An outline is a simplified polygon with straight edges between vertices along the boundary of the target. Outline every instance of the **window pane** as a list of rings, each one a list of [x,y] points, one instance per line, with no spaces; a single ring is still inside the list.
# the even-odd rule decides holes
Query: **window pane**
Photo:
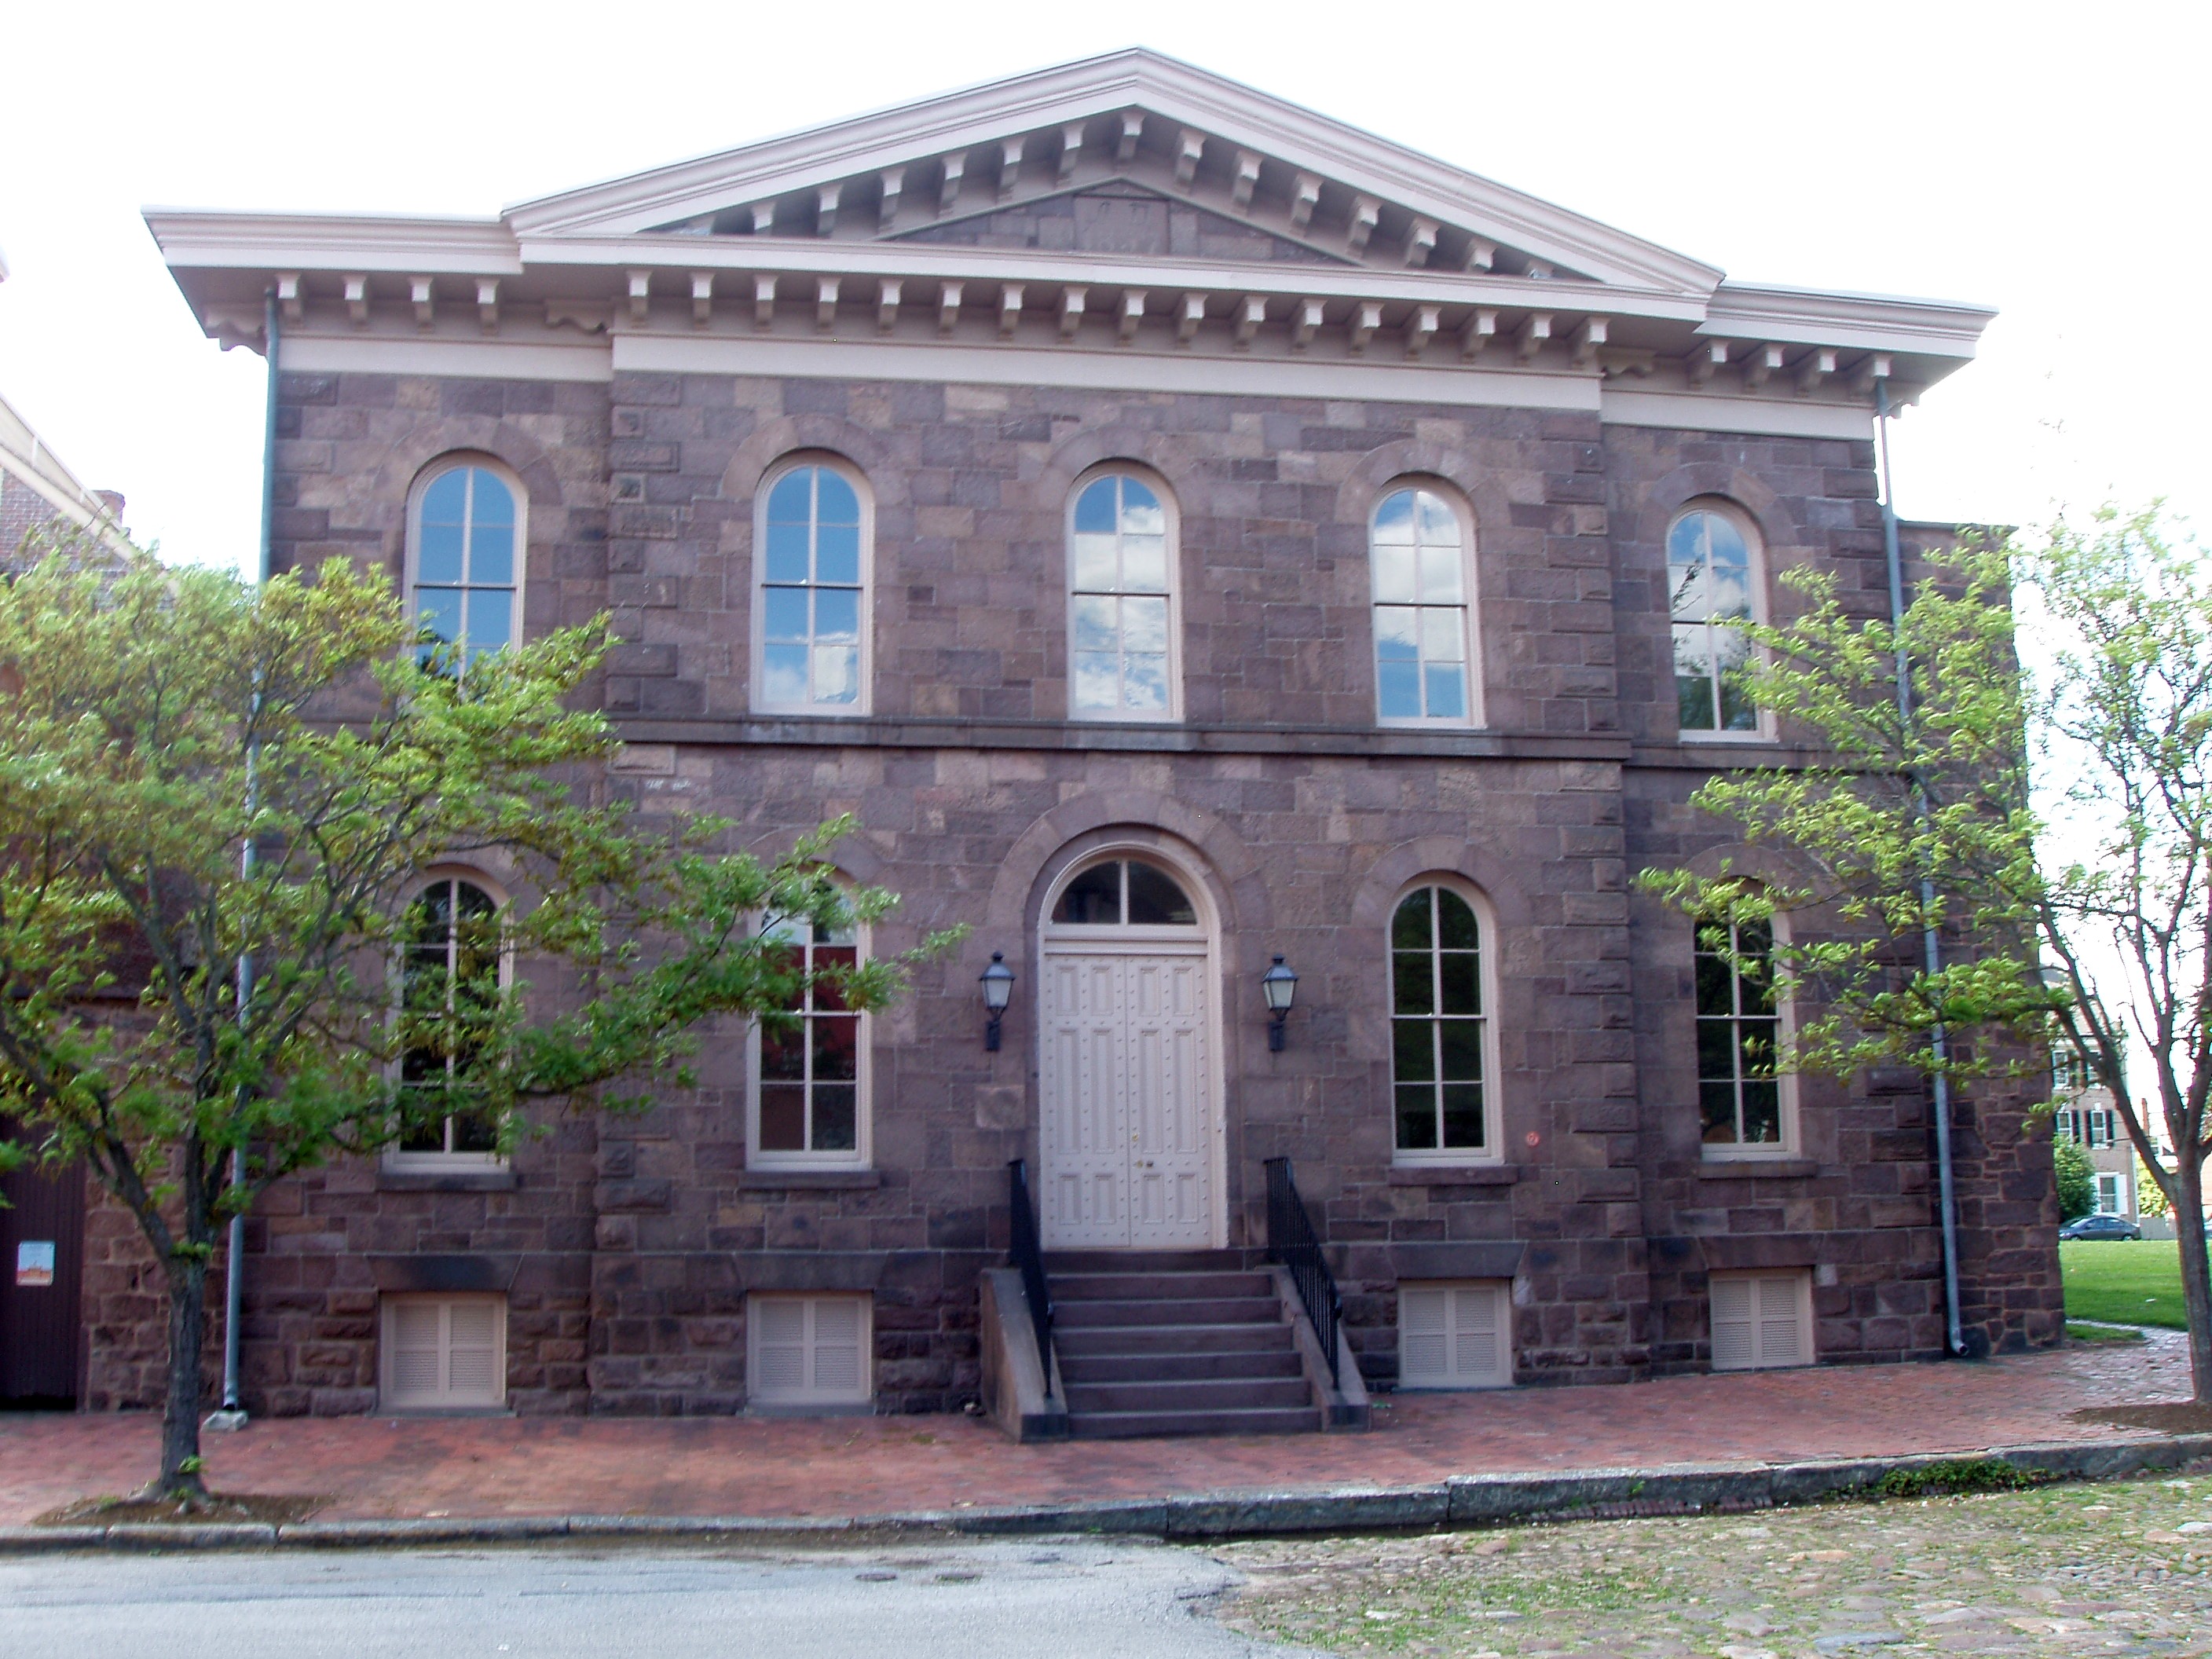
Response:
[[[1132,653],[1164,653],[1167,648],[1167,603],[1164,599],[1130,598],[1121,600],[1123,648]]]
[[[1464,563],[1462,554],[1455,541],[1446,546],[1423,545],[1419,555],[1419,597],[1426,602],[1458,605],[1463,599]]]
[[[1419,718],[1421,713],[1419,665],[1413,662],[1385,662],[1378,665],[1377,706],[1379,717],[1387,720]]]
[[[763,679],[764,701],[777,704],[804,704],[808,699],[807,647],[803,645],[769,645],[764,647]]]
[[[1378,604],[1410,603],[1418,598],[1416,578],[1416,554],[1410,546],[1398,546],[1378,543],[1373,549],[1371,559],[1375,599]]]
[[[763,639],[772,642],[803,641],[810,636],[809,592],[802,587],[770,587],[763,591]]]
[[[1110,540],[1116,530],[1116,478],[1103,477],[1085,488],[1077,500],[1073,517],[1073,528],[1079,540],[1085,536],[1100,536]]]
[[[1118,925],[1121,921],[1121,866],[1118,863],[1106,863],[1093,867],[1078,875],[1063,891],[1054,910],[1054,922],[1079,925]]]
[[[1164,593],[1168,588],[1166,542],[1161,536],[1125,536],[1121,547],[1121,590],[1128,592]]]
[[[1474,911],[1467,901],[1449,889],[1435,889],[1438,928],[1438,945],[1445,950],[1473,950],[1480,947],[1479,930]]]
[[[859,590],[855,588],[818,588],[814,591],[814,638],[820,642],[849,643],[859,641]]]
[[[1119,707],[1119,659],[1112,653],[1078,652],[1074,664],[1074,706],[1080,709],[1112,711]]]
[[[1164,538],[1166,529],[1164,508],[1157,495],[1139,479],[1125,477],[1120,480],[1121,492],[1121,531],[1125,537]]]
[[[514,581],[514,533],[511,526],[477,525],[474,528],[470,542],[469,579],[471,582],[495,586],[509,586]]]
[[[813,1076],[817,1082],[852,1082],[857,1079],[858,1048],[858,1018],[852,1015],[817,1014],[810,1022],[812,1029]]]
[[[1399,1083],[1434,1081],[1436,1073],[1432,1021],[1425,1018],[1401,1019],[1393,1020],[1393,1078]]]
[[[842,475],[827,468],[814,469],[817,483],[817,520],[822,526],[858,526],[860,518],[859,500],[854,486]]]
[[[772,489],[768,505],[767,520],[771,526],[806,526],[811,520],[814,469],[801,467],[787,473]]]
[[[1705,538],[1705,528],[1708,515],[1701,512],[1685,515],[1675,523],[1668,535],[1668,550],[1670,563],[1680,566],[1701,566],[1707,559]]]
[[[792,1084],[763,1085],[759,1091],[759,1142],[763,1152],[805,1152],[805,1092],[802,1085]]]
[[[1708,590],[1705,567],[1701,564],[1675,564],[1669,567],[1670,611],[1677,623],[1703,622],[1709,613]]]
[[[513,526],[515,520],[514,502],[512,491],[495,475],[484,469],[471,469],[473,489],[471,516],[477,526]]]
[[[464,523],[466,516],[467,488],[469,468],[456,468],[440,476],[427,487],[422,498],[422,518],[423,524],[457,526]]]
[[[817,532],[814,580],[821,583],[857,585],[860,580],[860,533],[857,526],[824,524]]]
[[[1411,546],[1414,540],[1415,492],[1408,489],[1392,492],[1376,509],[1370,540],[1376,545]]]
[[[1425,546],[1442,546],[1457,549],[1462,544],[1462,532],[1460,520],[1449,504],[1435,493],[1425,490],[1417,492],[1418,538]]]
[[[1421,654],[1425,662],[1455,664],[1465,661],[1464,612],[1457,608],[1431,607],[1419,611]]]
[[[1778,1023],[1771,1018],[1747,1018],[1738,1022],[1740,1033],[1739,1048],[1743,1076],[1749,1077],[1771,1077],[1774,1071]]]
[[[1438,1020],[1441,1076],[1448,1083],[1478,1083],[1485,1074],[1482,1061],[1482,1022],[1478,1019],[1447,1018]]]
[[[507,643],[511,638],[511,613],[514,597],[510,590],[477,589],[470,592],[465,631],[467,639],[472,649],[495,649]]]
[[[416,579],[421,583],[459,583],[463,578],[463,531],[459,525],[432,524],[426,520],[421,527],[418,546]]]
[[[1392,926],[1392,945],[1400,950],[1426,950],[1432,942],[1431,922],[1431,890],[1425,889],[1407,896],[1401,902],[1394,915]]]
[[[1702,513],[1696,515],[1701,521],[1711,562],[1717,570],[1732,569],[1739,572],[1747,570],[1749,563],[1748,550],[1742,534],[1734,521],[1723,514],[1716,513]]]
[[[1169,708],[1167,664],[1164,655],[1130,655],[1123,660],[1124,708],[1131,713],[1164,713]]]
[[[1710,680],[1703,677],[1692,678],[1677,675],[1679,726],[1683,731],[1708,731],[1716,729],[1713,689]]]
[[[1396,1146],[1402,1150],[1431,1151],[1439,1149],[1436,1094],[1431,1085],[1399,1085],[1395,1090]]]
[[[1735,1116],[1735,1085],[1727,1082],[1708,1081],[1700,1084],[1699,1096],[1703,1141],[1707,1144],[1734,1144],[1737,1139]]]
[[[1112,592],[1120,585],[1115,538],[1109,534],[1079,533],[1074,537],[1073,586],[1079,592]]]
[[[1075,648],[1080,652],[1113,652],[1119,647],[1117,621],[1119,601],[1109,597],[1078,597],[1073,603],[1073,638]]]
[[[448,1120],[452,1152],[484,1153],[496,1151],[497,1139],[495,1124],[489,1115],[479,1112],[458,1113]]]
[[[760,1035],[761,1077],[767,1081],[804,1081],[806,1042],[804,1019],[795,1018],[771,1025],[764,1023]]]
[[[1733,998],[1735,979],[1726,961],[1720,957],[1700,951],[1695,957],[1695,983],[1697,1012],[1702,1016],[1729,1016],[1735,1012]]]
[[[1419,611],[1411,607],[1378,606],[1375,612],[1375,629],[1378,661],[1412,661],[1418,659],[1417,628]]]
[[[1725,1019],[1699,1019],[1697,1023],[1697,1040],[1698,1073],[1701,1079],[1733,1079],[1735,1076],[1736,1048],[1732,1021]]]
[[[1480,1012],[1479,986],[1479,958],[1472,952],[1444,952],[1437,957],[1440,1005],[1438,1012],[1453,1015],[1474,1015]]]
[[[1127,866],[1127,921],[1133,925],[1195,926],[1197,920],[1192,902],[1172,877],[1165,872],[1146,863],[1133,860]]]
[[[1711,614],[1717,618],[1745,618],[1750,616],[1750,591],[1747,571],[1741,568],[1715,566],[1710,574]]]
[[[813,1094],[813,1152],[852,1152],[857,1150],[857,1087],[848,1084],[817,1085]]]
[[[813,653],[814,678],[813,700],[818,702],[842,704],[856,702],[859,682],[859,651],[857,646],[827,646],[816,647]]]
[[[1742,1085],[1743,1117],[1743,1139],[1747,1143],[1771,1144],[1780,1140],[1779,1124],[1778,1085],[1773,1080],[1753,1080]]]
[[[803,523],[792,525],[771,522],[767,527],[763,580],[772,583],[803,583],[810,578],[807,526]]]
[[[421,625],[428,629],[441,640],[453,641],[459,638],[460,630],[461,592],[456,589],[419,589],[416,595],[416,619]]]
[[[1419,952],[1396,951],[1392,957],[1393,990],[1393,1012],[1404,1016],[1425,1015],[1434,1012],[1433,956],[1425,951]]]
[[[1459,664],[1431,665],[1425,671],[1425,714],[1428,718],[1444,720],[1465,719],[1467,713],[1465,668]]]
[[[1443,1146],[1454,1149],[1480,1149],[1486,1140],[1480,1084],[1447,1085],[1443,1088]]]

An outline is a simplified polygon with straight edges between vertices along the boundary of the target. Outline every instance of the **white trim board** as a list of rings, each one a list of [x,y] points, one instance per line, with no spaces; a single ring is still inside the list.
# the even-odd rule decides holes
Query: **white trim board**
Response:
[[[1758,435],[1872,440],[1874,413],[1869,406],[1726,395],[1709,392],[1692,393],[1638,389],[1607,384],[1599,400],[1601,418],[1608,424],[1701,431],[1723,431]]]
[[[293,335],[282,338],[281,356],[284,371],[441,376],[463,378],[605,383],[611,380],[614,368],[607,341],[593,340],[574,344],[508,343],[491,340],[397,339],[390,337]]]

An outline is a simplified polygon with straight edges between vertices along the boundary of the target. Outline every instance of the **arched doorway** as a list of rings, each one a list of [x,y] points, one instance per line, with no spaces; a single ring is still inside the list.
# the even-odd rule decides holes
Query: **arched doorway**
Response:
[[[1213,929],[1197,885],[1152,855],[1115,850],[1073,866],[1048,896],[1041,929],[1041,1142],[1042,1231],[1048,1248],[1161,1249],[1211,1248],[1219,1243],[1221,1157]]]

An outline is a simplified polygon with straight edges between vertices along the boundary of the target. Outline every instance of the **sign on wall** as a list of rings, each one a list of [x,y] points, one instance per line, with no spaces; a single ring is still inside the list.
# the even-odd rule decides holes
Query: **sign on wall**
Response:
[[[56,1243],[52,1240],[25,1240],[18,1242],[15,1280],[16,1287],[51,1287],[54,1283],[56,1263]]]

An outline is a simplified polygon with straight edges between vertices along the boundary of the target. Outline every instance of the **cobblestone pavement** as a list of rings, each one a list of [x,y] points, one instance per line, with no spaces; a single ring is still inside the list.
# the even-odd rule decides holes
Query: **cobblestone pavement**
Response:
[[[1577,1522],[1419,1537],[1260,1540],[1213,1547],[1208,1553],[1246,1576],[1218,1612],[1232,1630],[1338,1652],[1446,1656],[1457,1659],[1666,1659],[1689,1654],[1729,1659],[1833,1659],[1923,1653],[1982,1656],[2200,1656],[2212,1650],[2212,1479],[2200,1469],[2183,1477],[1974,1497],[1832,1504],[1756,1514]]]
[[[1929,1364],[1670,1377],[1641,1384],[1396,1396],[1369,1433],[1016,1446],[985,1423],[954,1417],[807,1419],[265,1419],[237,1434],[204,1437],[210,1486],[234,1493],[314,1493],[328,1498],[322,1517],[546,1516],[565,1514],[830,1516],[1212,1492],[1313,1491],[1430,1483],[1454,1474],[1971,1451],[2002,1444],[2154,1435],[2069,1420],[2075,1409],[2186,1399],[2186,1343],[2179,1333],[2154,1333],[2146,1343],[2074,1347],[1972,1364]],[[77,1498],[136,1490],[155,1467],[158,1424],[153,1415],[0,1415],[0,1524],[17,1524]]]

